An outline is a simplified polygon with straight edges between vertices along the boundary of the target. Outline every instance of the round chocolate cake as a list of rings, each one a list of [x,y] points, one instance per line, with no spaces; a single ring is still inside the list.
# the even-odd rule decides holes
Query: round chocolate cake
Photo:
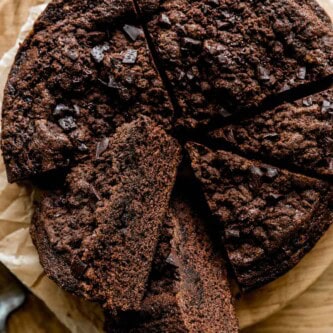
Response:
[[[46,274],[65,290],[102,305],[105,310],[107,332],[192,332],[238,332],[238,325],[229,283],[232,279],[242,292],[253,290],[279,277],[295,266],[323,235],[333,221],[333,30],[331,20],[314,0],[53,0],[34,25],[34,29],[20,47],[6,85],[2,119],[2,148],[9,182],[29,181],[42,189],[42,198],[38,201],[31,228],[31,234]]]

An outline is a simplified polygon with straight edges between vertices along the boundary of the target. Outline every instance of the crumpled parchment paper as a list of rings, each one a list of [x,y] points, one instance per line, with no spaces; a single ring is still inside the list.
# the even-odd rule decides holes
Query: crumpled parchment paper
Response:
[[[36,296],[40,298],[66,327],[73,333],[94,333],[103,332],[103,315],[100,307],[82,300],[67,293],[62,290],[46,277],[40,264],[37,252],[32,243],[29,233],[29,226],[33,212],[33,197],[34,191],[32,187],[8,184],[2,159],[0,155],[0,261],[10,269]],[[249,294],[236,303],[237,311],[241,327],[246,327],[259,321],[278,311],[303,292],[333,263],[333,227],[328,232],[312,251],[302,261],[298,266],[281,278],[255,292]],[[0,115],[4,88],[9,71],[20,43],[30,31],[35,20],[44,9],[46,5],[31,7],[29,18],[22,28],[15,46],[4,55],[0,62]],[[326,10],[333,14],[333,0],[319,0]]]

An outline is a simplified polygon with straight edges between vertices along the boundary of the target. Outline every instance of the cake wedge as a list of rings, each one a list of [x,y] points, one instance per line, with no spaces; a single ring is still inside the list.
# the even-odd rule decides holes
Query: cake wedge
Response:
[[[140,308],[159,236],[159,230],[168,208],[170,195],[173,188],[180,157],[180,149],[176,141],[169,136],[148,118],[141,116],[138,120],[122,126],[113,137],[103,140],[96,148],[98,157],[75,167],[68,175],[63,189],[45,194],[39,205],[32,223],[31,234],[40,256],[41,263],[47,275],[66,290],[90,300],[98,302],[111,311],[132,310]]]
[[[244,291],[250,290],[261,286],[279,277],[295,266],[302,258],[316,243],[331,224],[333,220],[333,200],[332,184],[294,173],[256,161],[249,160],[234,154],[221,150],[213,151],[199,144],[189,143],[187,147],[195,175],[200,183],[209,207],[215,220],[215,226],[221,236],[221,245],[225,247],[239,284]]]

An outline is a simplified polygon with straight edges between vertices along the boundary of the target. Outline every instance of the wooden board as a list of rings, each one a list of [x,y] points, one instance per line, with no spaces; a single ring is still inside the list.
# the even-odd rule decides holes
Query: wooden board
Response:
[[[285,276],[260,290],[250,294],[237,303],[237,307],[242,327],[262,321],[254,327],[245,329],[243,333],[267,333],[294,332],[298,333],[323,332],[333,332],[333,288],[332,284],[333,272],[333,265],[329,266],[333,257],[333,228],[310,254],[293,270]],[[9,319],[8,333],[14,333],[67,332],[41,301],[30,295],[26,304]],[[40,4],[43,0],[0,0],[0,56],[13,45],[20,27],[27,17],[29,8],[33,5]],[[333,9],[332,3],[328,0],[321,0],[322,5],[327,9]],[[310,287],[318,278],[320,280]],[[307,289],[309,290],[299,297]],[[270,318],[262,320],[270,316]]]

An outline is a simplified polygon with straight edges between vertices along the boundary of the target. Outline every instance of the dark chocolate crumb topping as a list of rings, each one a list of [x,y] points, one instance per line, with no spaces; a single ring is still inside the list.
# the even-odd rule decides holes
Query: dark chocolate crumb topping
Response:
[[[33,31],[21,45],[9,77],[4,96],[2,123],[2,151],[10,183],[25,180],[45,184],[45,193],[34,217],[31,233],[48,277],[70,292],[103,305],[106,309],[108,331],[118,332],[238,332],[223,259],[228,260],[239,285],[244,292],[259,287],[283,274],[296,265],[315,244],[332,222],[333,138],[333,29],[330,19],[314,0],[271,0],[249,1],[214,0],[131,0],[61,1],[53,0],[37,21]],[[205,217],[197,216],[192,202],[177,197],[180,183],[185,186],[187,180],[197,188],[187,196],[204,207]],[[181,153],[180,144],[183,148],[183,165],[177,174]],[[206,237],[203,221],[214,237]]]

